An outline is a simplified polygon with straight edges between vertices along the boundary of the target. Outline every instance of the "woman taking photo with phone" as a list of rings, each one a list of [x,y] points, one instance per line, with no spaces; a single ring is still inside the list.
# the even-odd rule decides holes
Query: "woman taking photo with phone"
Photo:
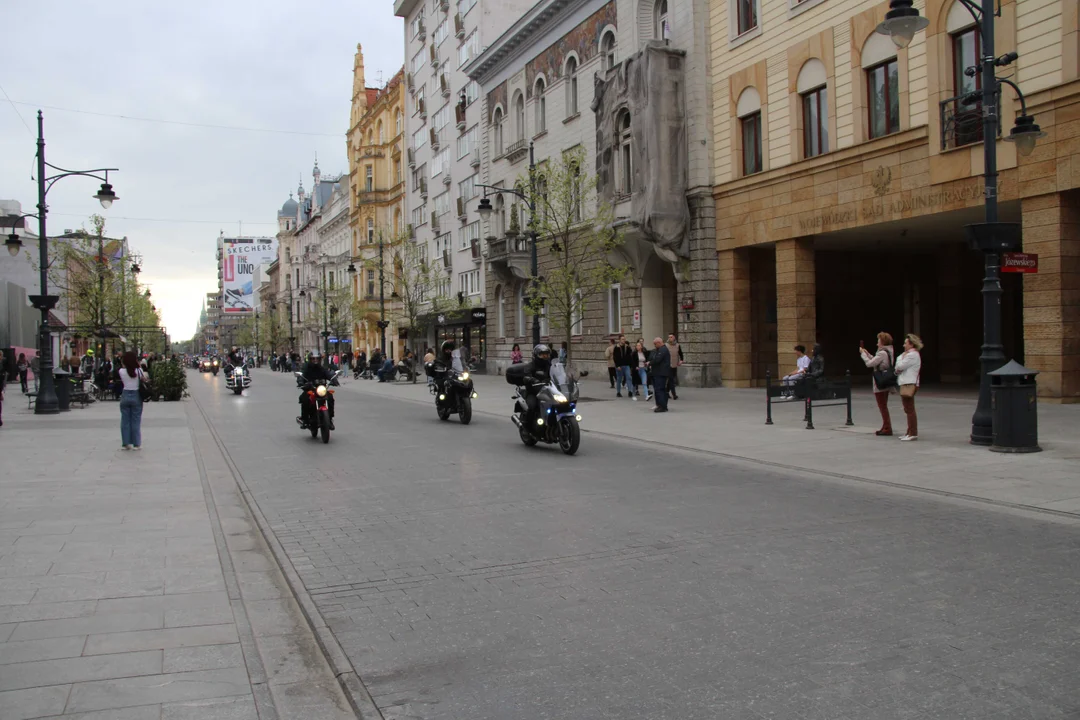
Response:
[[[885,332],[879,332],[877,336],[877,348],[876,353],[872,355],[865,349],[864,344],[860,340],[860,354],[866,366],[872,370],[872,388],[882,419],[882,426],[874,435],[881,436],[892,436],[891,418],[888,408],[888,399],[890,394],[896,392],[896,380],[893,370],[895,361],[892,336]]]

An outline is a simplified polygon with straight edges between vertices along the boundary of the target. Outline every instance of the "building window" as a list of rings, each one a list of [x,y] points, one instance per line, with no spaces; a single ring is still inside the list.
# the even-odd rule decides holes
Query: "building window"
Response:
[[[516,302],[516,328],[515,332],[518,337],[524,337],[526,333],[526,303],[525,288],[524,284],[520,284],[517,289]]]
[[[367,221],[367,240],[368,244],[374,243],[375,236],[374,227],[374,221],[370,217]]]
[[[749,175],[760,172],[763,168],[762,159],[761,112],[757,111],[740,119],[742,146],[742,161],[743,175]]]
[[[757,0],[735,0],[736,5],[737,27],[739,36],[754,29],[758,26],[757,9],[756,4]]]
[[[494,236],[502,238],[505,233],[507,228],[506,222],[505,203],[502,195],[500,194],[495,198],[494,209]]]
[[[608,299],[608,333],[615,334],[621,333],[621,284],[614,284],[609,288]]]
[[[571,56],[567,61],[565,69],[566,85],[566,95],[567,117],[572,117],[578,113],[578,63],[576,58]]]
[[[423,47],[411,58],[410,67],[415,80],[419,72],[425,65],[426,54]]]
[[[668,6],[668,0],[659,0],[656,5],[655,38],[666,41],[670,39],[670,30]]]
[[[803,120],[804,157],[809,158],[828,152],[828,122],[827,89],[824,85],[801,95]]]
[[[367,278],[366,297],[370,298],[374,296],[375,292],[375,269],[367,269]]]
[[[617,117],[616,129],[617,133],[618,161],[618,176],[619,180],[618,191],[623,194],[631,194],[633,185],[632,179],[631,122],[629,110],[623,110]]]
[[[894,58],[866,71],[869,114],[869,134],[871,138],[878,138],[900,130],[899,84],[897,60]]]
[[[415,152],[426,146],[428,135],[427,128],[422,127],[415,131],[412,136],[412,146]]]
[[[394,163],[394,185],[399,184],[403,181],[401,159],[396,159]]]
[[[582,222],[582,184],[583,182],[580,165],[575,161],[570,167],[571,177],[570,197],[571,201],[570,215],[573,222]]]
[[[601,41],[601,46],[602,68],[606,71],[612,69],[615,65],[615,53],[616,47],[615,34],[609,30],[603,37]]]
[[[395,136],[399,136],[402,132],[402,115],[400,110],[395,110]]]
[[[536,81],[534,90],[535,96],[535,122],[537,134],[543,133],[546,129],[546,105],[545,90],[546,86],[544,80],[541,78]]]
[[[385,132],[383,124],[381,120],[377,124],[377,132],[379,140],[379,145],[384,145],[386,141],[385,138]]]
[[[460,182],[459,183],[459,197],[466,202],[476,197],[478,193],[476,186],[476,175],[474,174],[465,180]]]
[[[372,192],[374,188],[373,187],[373,168],[370,164],[365,167],[365,192]]]
[[[444,192],[434,198],[434,210],[437,215],[440,216],[447,214],[450,209],[450,196],[449,192]]]
[[[492,123],[494,139],[494,151],[497,158],[504,153],[503,132],[503,114],[501,108],[497,108],[494,113]]]
[[[505,310],[505,299],[502,287],[497,287],[495,293],[497,336],[501,338],[506,337]]]
[[[523,141],[526,135],[525,112],[525,106],[524,95],[519,92],[515,99],[515,104],[516,140]]]
[[[480,221],[475,221],[460,229],[459,242],[459,250],[467,250],[471,249],[473,242],[478,242],[480,237]]]

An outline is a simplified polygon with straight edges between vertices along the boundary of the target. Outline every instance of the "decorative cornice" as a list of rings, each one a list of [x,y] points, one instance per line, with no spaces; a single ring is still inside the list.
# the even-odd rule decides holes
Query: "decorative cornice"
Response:
[[[535,5],[474,60],[462,69],[473,80],[482,83],[509,64],[523,53],[533,39],[552,24],[587,4],[593,0],[542,0]]]

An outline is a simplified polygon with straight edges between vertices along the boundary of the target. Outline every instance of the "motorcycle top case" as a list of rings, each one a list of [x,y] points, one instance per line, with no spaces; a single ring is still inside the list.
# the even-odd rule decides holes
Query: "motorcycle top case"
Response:
[[[524,363],[509,365],[505,372],[505,377],[508,383],[512,385],[519,386],[523,384],[525,375],[526,367]]]

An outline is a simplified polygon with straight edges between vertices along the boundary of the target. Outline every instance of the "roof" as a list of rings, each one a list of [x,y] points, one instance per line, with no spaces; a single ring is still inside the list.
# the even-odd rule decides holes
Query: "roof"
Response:
[[[293,198],[291,194],[289,198],[282,206],[278,213],[278,217],[295,217],[298,206],[297,202]]]
[[[380,93],[380,88],[365,88],[367,106],[369,107],[373,105],[376,101]]]
[[[67,325],[62,321],[51,311],[47,314],[50,328],[66,329]]]

